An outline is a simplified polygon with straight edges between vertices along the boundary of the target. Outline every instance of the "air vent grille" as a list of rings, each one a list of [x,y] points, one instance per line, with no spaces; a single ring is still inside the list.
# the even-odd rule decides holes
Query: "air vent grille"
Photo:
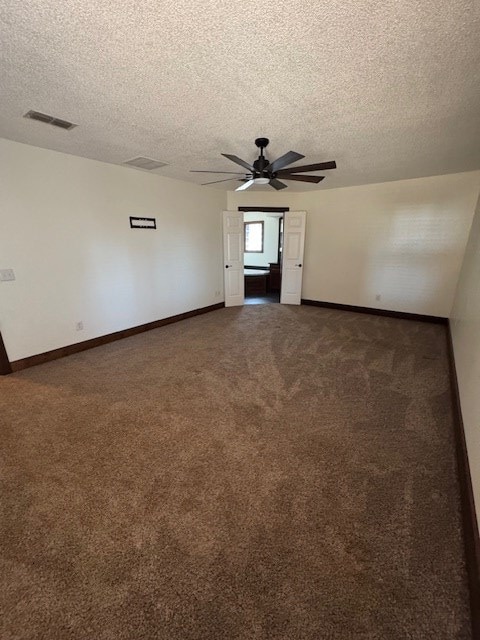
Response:
[[[123,164],[146,170],[153,170],[167,165],[168,163],[161,162],[159,161],[144,157],[138,157],[127,161]]]
[[[30,110],[24,116],[25,118],[34,120],[55,126],[61,128],[65,130],[70,130],[76,127],[77,125],[65,120],[61,119],[36,111]]]

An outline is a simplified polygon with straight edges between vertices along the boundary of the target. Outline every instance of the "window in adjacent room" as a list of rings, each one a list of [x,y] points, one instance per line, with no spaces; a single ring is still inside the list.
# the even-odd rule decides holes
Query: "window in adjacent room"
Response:
[[[264,221],[256,221],[252,222],[244,222],[244,235],[245,253],[263,253],[264,239]]]

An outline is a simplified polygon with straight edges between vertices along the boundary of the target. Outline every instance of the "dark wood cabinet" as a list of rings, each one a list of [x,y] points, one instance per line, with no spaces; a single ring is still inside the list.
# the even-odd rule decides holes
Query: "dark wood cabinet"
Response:
[[[245,269],[245,296],[249,297],[262,296],[267,293],[267,286],[268,272],[267,270]]]
[[[281,267],[279,263],[270,263],[269,278],[269,291],[279,291],[281,284]]]

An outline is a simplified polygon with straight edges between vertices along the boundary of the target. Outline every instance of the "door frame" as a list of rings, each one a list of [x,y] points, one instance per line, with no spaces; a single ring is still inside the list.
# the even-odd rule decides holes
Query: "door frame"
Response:
[[[238,206],[237,210],[243,212],[249,212],[272,213],[283,213],[291,211],[289,207],[273,207],[265,206],[261,207],[245,206]],[[280,264],[280,251],[278,251],[278,259]],[[280,236],[279,238],[279,244],[280,242]]]
[[[290,207],[285,206],[281,207],[261,206],[238,206],[237,210],[244,213],[248,212],[271,213],[279,213],[284,214],[290,211]],[[279,296],[281,296],[281,284],[280,286]],[[282,264],[280,264],[280,271],[282,268]],[[280,258],[280,253],[278,250],[278,255]],[[279,259],[279,263],[281,262]]]
[[[1,333],[0,331],[0,375],[7,375],[12,373],[12,369],[6,350]]]
[[[255,207],[249,206],[238,206],[237,210],[243,212],[278,213],[282,213],[291,211],[289,207],[273,207],[259,206]]]

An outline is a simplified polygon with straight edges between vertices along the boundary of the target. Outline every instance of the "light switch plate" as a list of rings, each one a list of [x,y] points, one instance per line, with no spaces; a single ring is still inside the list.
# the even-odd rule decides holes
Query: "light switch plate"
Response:
[[[13,269],[0,269],[0,281],[14,281],[15,279],[15,274]]]

